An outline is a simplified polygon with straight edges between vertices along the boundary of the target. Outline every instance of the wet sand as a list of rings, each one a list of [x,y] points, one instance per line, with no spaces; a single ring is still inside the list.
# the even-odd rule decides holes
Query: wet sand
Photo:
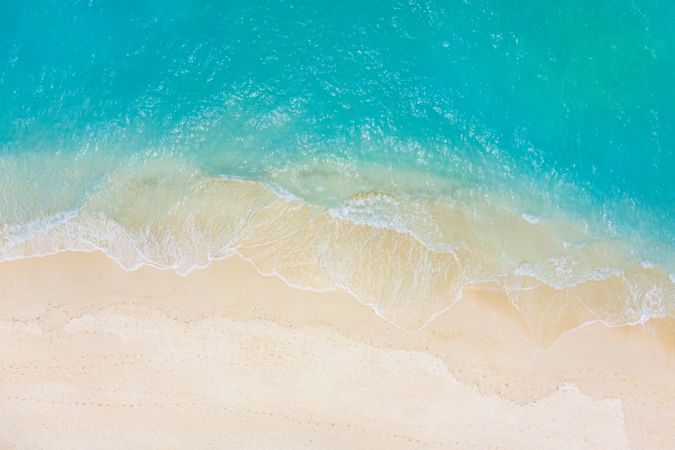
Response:
[[[596,322],[564,334],[547,349],[537,345],[528,322],[500,291],[489,286],[465,290],[462,300],[419,331],[407,331],[386,321],[344,291],[320,293],[291,288],[278,278],[261,276],[251,264],[236,256],[183,276],[149,267],[127,272],[100,253],[62,253],[57,255],[0,263],[0,448],[524,448],[675,448],[675,323],[666,318],[638,326],[610,328]]]

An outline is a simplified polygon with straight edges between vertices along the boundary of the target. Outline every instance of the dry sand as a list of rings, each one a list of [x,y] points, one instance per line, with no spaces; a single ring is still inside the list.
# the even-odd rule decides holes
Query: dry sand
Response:
[[[87,448],[322,448],[348,449],[399,448],[503,448],[507,449],[578,448],[675,448],[675,324],[665,319],[634,327],[610,328],[595,323],[565,334],[547,350],[534,345],[519,314],[502,295],[487,288],[468,290],[461,301],[420,331],[405,331],[385,321],[345,292],[315,293],[289,287],[278,278],[261,276],[249,263],[236,256],[183,276],[149,267],[128,273],[100,253],[66,253],[0,264],[0,449]]]

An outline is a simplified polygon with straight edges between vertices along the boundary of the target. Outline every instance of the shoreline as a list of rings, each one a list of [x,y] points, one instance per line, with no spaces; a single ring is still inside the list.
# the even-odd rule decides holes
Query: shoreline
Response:
[[[462,299],[421,329],[407,332],[379,317],[345,291],[316,292],[293,288],[276,277],[263,275],[237,255],[184,275],[149,267],[127,272],[101,253],[65,253],[0,263],[0,338],[5,345],[0,373],[0,405],[7,420],[0,428],[0,447],[103,448],[114,442],[129,446],[190,447],[233,446],[244,448],[276,447],[367,448],[369,440],[388,448],[673,448],[675,440],[668,417],[675,417],[675,320],[651,320],[645,325],[610,328],[596,322],[562,335],[546,350],[534,345],[518,312],[498,291],[469,288]]]
[[[296,198],[283,197],[262,181],[214,178],[199,172],[185,178],[180,175],[186,166],[180,160],[160,159],[116,175],[89,196],[75,213],[58,213],[36,221],[21,221],[0,231],[0,260],[13,260],[65,251],[102,251],[123,268],[135,270],[146,265],[185,274],[236,254],[253,263],[262,274],[274,274],[293,286],[320,292],[342,287],[391,322],[409,330],[423,327],[434,317],[451,307],[468,286],[499,284],[523,315],[541,347],[550,345],[565,331],[596,319],[610,325],[636,324],[652,317],[675,317],[672,275],[667,267],[645,263],[632,252],[630,241],[608,239],[588,230],[589,223],[563,215],[548,218],[545,214],[535,223],[522,217],[521,208],[512,209],[514,199],[475,200],[476,192],[438,198],[392,197],[384,192],[358,193],[331,209]],[[645,242],[639,248],[652,248]],[[490,223],[503,224],[496,229]]]

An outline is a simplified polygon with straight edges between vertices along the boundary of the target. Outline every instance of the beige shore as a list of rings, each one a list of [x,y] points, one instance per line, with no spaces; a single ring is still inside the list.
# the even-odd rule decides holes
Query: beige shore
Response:
[[[99,253],[64,253],[45,257],[0,263],[0,449],[221,448],[327,449],[466,448],[532,449],[559,448],[675,448],[675,325],[668,319],[631,327],[611,328],[595,323],[565,334],[546,350],[533,344],[517,311],[497,292],[479,288],[466,292],[463,299],[419,331],[407,331],[386,322],[345,292],[314,293],[289,287],[279,278],[261,276],[251,264],[236,256],[184,276],[149,267],[127,272]]]

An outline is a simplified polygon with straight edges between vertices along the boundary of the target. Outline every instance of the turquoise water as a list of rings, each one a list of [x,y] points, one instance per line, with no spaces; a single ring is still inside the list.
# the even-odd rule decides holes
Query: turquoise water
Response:
[[[20,2],[4,1],[0,29],[0,206],[3,253],[7,259],[90,245],[115,254],[110,236],[97,242],[92,224],[62,233],[60,243],[33,242],[47,231],[86,216],[122,227],[140,254],[129,267],[144,262],[187,269],[206,262],[225,247],[240,249],[231,229],[222,225],[223,241],[216,226],[206,243],[193,237],[216,207],[212,204],[187,231],[185,223],[203,199],[195,193],[212,177],[260,180],[286,199],[297,198],[337,219],[410,234],[436,253],[468,247],[489,270],[461,266],[462,280],[441,295],[454,298],[453,289],[478,280],[492,280],[552,261],[569,260],[569,249],[609,244],[604,256],[575,255],[573,267],[586,267],[585,276],[555,267],[549,275],[536,275],[551,286],[571,286],[570,276],[582,281],[641,267],[661,271],[671,277],[656,283],[659,307],[645,314],[663,315],[672,301],[675,245],[675,26],[675,3],[658,1],[540,2],[504,1],[388,2],[267,2],[32,0]],[[166,197],[134,210],[129,196],[147,197],[149,186],[165,188]],[[176,245],[178,232],[157,227],[169,214],[190,238]],[[183,261],[186,251],[182,244],[205,254]],[[542,240],[525,251],[531,233]],[[231,213],[247,217],[259,207]],[[518,229],[534,225],[536,232]],[[380,258],[372,252],[364,260]]]

